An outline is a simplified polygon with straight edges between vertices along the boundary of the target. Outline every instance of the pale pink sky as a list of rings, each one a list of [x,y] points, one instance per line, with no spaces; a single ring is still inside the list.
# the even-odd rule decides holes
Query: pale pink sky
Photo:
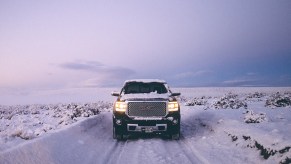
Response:
[[[275,0],[217,1],[187,0],[183,1],[154,0],[140,1],[83,1],[69,0],[59,1],[55,0],[49,1],[28,0],[24,1],[10,0],[0,2],[0,88],[5,89],[27,90],[87,87],[119,86],[127,78],[157,78],[164,79],[175,86],[291,86],[291,1],[287,0],[279,1]]]

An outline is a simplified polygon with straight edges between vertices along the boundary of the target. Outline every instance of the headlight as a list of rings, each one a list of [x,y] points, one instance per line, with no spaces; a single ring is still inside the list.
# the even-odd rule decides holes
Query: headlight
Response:
[[[178,102],[169,102],[168,105],[168,110],[171,111],[178,111],[179,110],[179,106]]]
[[[116,102],[115,105],[115,110],[119,112],[125,112],[127,108],[127,103],[125,102]]]

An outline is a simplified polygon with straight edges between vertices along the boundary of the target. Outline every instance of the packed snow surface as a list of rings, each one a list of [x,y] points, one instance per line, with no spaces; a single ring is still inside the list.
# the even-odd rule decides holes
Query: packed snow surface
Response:
[[[174,92],[181,92],[180,100],[181,108],[181,140],[171,140],[158,135],[145,135],[133,136],[123,142],[112,139],[112,100],[97,101],[90,103],[72,103],[17,105],[0,105],[0,163],[129,163],[291,163],[291,88],[175,88]]]

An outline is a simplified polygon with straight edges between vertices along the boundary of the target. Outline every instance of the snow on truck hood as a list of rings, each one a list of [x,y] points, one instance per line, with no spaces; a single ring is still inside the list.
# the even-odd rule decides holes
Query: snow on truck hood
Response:
[[[152,93],[139,93],[129,94],[125,94],[121,96],[121,100],[137,99],[168,99],[170,95],[169,93],[161,94],[159,94],[155,92],[150,92]]]
[[[127,80],[124,82],[125,84],[131,82],[136,82],[149,83],[156,82],[166,84],[166,81],[159,79],[133,79],[131,80]]]

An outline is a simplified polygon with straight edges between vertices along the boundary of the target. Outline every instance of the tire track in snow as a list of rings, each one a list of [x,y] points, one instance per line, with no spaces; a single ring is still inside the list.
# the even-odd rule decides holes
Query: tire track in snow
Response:
[[[188,158],[192,160],[190,161],[197,161],[196,159],[194,160],[192,155],[193,155],[202,163],[206,164],[210,164],[210,162],[200,154],[198,150],[197,150],[192,146],[191,142],[187,141],[189,140],[187,139],[183,136],[181,136],[179,141],[177,141],[181,143],[182,144],[178,144],[183,148],[181,148],[185,153]],[[189,150],[188,152],[187,152],[184,150]]]
[[[120,161],[120,160],[122,156],[126,146],[128,142],[128,140],[126,140],[124,144],[123,143],[122,148],[120,154],[118,156],[116,161],[114,162],[117,163]]]
[[[147,140],[145,147],[147,151],[146,156],[147,154],[149,159],[150,158],[152,163],[172,164],[173,164],[173,162],[170,157],[169,154],[166,154],[162,151],[166,151],[164,144],[161,140],[159,142],[156,138],[151,139]],[[158,143],[156,142],[158,141]]]
[[[182,136],[181,140],[177,141],[173,140],[164,140],[159,137],[147,138],[142,137],[137,139],[131,139],[124,141],[117,141],[112,139],[111,136],[112,129],[111,116],[110,114],[105,114],[103,118],[103,122],[101,124],[97,125],[98,133],[96,131],[96,137],[100,137],[99,138],[98,142],[102,142],[106,141],[108,143],[105,150],[106,152],[99,154],[99,158],[101,158],[102,163],[111,163],[113,164],[126,162],[127,163],[174,163],[178,163],[182,161],[188,163],[209,163],[191,144],[187,139]],[[131,154],[129,158],[128,154]]]
[[[101,163],[108,163],[112,164],[116,163],[120,155],[120,153],[124,148],[124,147],[126,144],[126,142],[119,142],[113,139],[112,136],[112,126],[111,113],[104,113],[106,114],[102,114],[103,120],[104,121],[99,123],[101,124],[95,125],[97,130],[96,131],[95,138],[96,136],[96,142],[100,143],[104,148],[104,153],[100,154],[97,154],[97,158],[101,158]],[[91,163],[95,163],[93,160]]]
[[[114,145],[111,146],[106,152],[103,158],[102,163],[112,163],[115,161],[112,161],[118,150],[119,147],[120,149],[120,146],[117,146],[120,144],[117,142],[115,142]]]
[[[116,164],[117,163],[123,164],[124,163],[138,163],[140,164],[145,162],[143,161],[147,161],[148,164],[149,163],[148,160],[150,160],[144,157],[146,150],[145,144],[146,144],[144,140],[140,139],[128,139],[125,143],[118,158],[116,158],[117,160]]]
[[[99,130],[97,132],[96,130],[96,135],[95,135],[97,139],[96,142],[98,142],[104,146],[105,143],[105,146],[104,153],[100,154],[98,154],[98,158],[102,158],[101,161],[101,163],[105,163],[114,164],[119,163],[119,160],[126,146],[128,141],[118,141],[112,138],[112,126],[111,113],[104,113],[103,115],[102,113],[103,120],[104,121],[99,123],[101,124],[96,125],[97,127],[95,128]],[[91,162],[94,163],[94,161]]]

